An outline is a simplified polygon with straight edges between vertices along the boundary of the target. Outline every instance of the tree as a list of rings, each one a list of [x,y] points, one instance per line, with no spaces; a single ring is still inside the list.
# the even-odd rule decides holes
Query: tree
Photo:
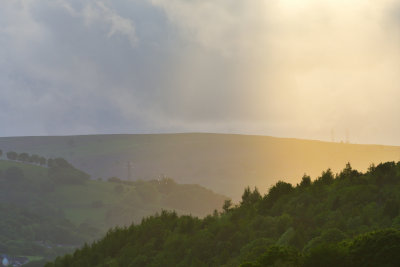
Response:
[[[73,167],[68,161],[63,158],[56,158],[54,159],[54,163],[57,167],[68,168],[73,168]]]
[[[375,179],[375,183],[379,186],[382,186],[386,184],[392,184],[397,182],[398,180],[396,166],[397,165],[393,162],[384,162],[386,163],[381,163],[374,168],[370,172]]]
[[[303,266],[305,267],[324,266],[329,267],[344,266],[348,266],[347,253],[347,249],[345,245],[339,244],[332,244],[324,243],[311,249],[304,259]],[[353,265],[356,266],[366,266],[364,265]]]
[[[6,153],[8,159],[11,160],[16,160],[18,156],[18,154],[16,152],[12,151],[8,152],[7,151],[7,155]]]
[[[390,226],[398,227],[400,219],[400,202],[398,197],[400,190],[400,163],[375,166],[374,173],[356,173],[349,164],[343,172],[343,179],[329,171],[325,172],[318,182],[311,182],[306,175],[303,183],[296,186],[281,181],[271,187],[268,194],[261,201],[258,190],[253,191],[248,187],[243,193],[241,205],[231,206],[231,201],[225,201],[222,214],[217,211],[203,219],[196,219],[186,216],[169,215],[164,213],[146,218],[140,223],[126,228],[113,230],[104,238],[85,250],[81,250],[51,266],[97,266],[103,263],[113,262],[119,266],[129,266],[136,262],[140,266],[241,266],[249,267],[274,266],[398,266],[400,261],[400,231],[394,229],[362,236],[352,240],[347,239],[371,229],[381,229]],[[130,213],[126,206],[117,206],[107,210],[107,224],[114,225],[121,218],[125,223],[126,214]],[[123,203],[133,203],[124,196],[129,195],[142,196],[153,195],[141,183],[134,183],[135,188],[130,194],[130,187],[117,184],[107,186],[127,188],[127,194],[123,194]],[[377,185],[375,174],[384,177],[397,184],[384,183]],[[156,188],[160,181],[154,181],[149,183]],[[163,194],[174,194],[166,189]],[[181,204],[183,198],[178,198]],[[150,201],[144,200],[145,205]]]
[[[251,195],[251,199],[250,199],[252,203],[255,203],[261,200],[262,198],[261,194],[259,192],[257,187],[256,186],[252,194]]]
[[[30,161],[32,163],[39,164],[40,162],[40,156],[36,154],[35,154],[31,155],[29,162]]]
[[[329,185],[330,184],[334,181],[334,177],[332,172],[331,169],[327,169],[326,171],[323,171],[321,177],[320,177],[314,182],[317,184]]]
[[[302,180],[300,184],[300,187],[307,187],[311,185],[311,177],[305,174],[304,174],[302,178]]]
[[[28,162],[30,158],[29,154],[27,153],[20,153],[17,158],[18,161],[24,162]]]
[[[50,158],[47,160],[47,164],[49,168],[59,167],[64,168],[74,168],[68,161],[63,158],[56,158],[54,159]]]
[[[48,177],[54,182],[60,184],[84,184],[89,178],[90,180],[90,175],[73,167],[73,166],[69,164],[65,165],[65,162],[61,161],[61,163],[55,160],[53,160],[51,164],[49,163],[48,173]]]
[[[400,261],[400,232],[393,229],[386,229],[368,233],[357,237],[352,243],[349,248],[349,252],[351,261],[351,266],[397,266]]]
[[[42,157],[40,157],[39,162],[40,165],[42,166],[46,165],[47,161],[46,158]]]
[[[271,209],[275,202],[283,196],[288,194],[292,192],[294,190],[293,186],[289,183],[284,182],[282,181],[278,181],[275,185],[270,187],[268,194],[264,195],[261,202],[260,203],[258,208],[261,213],[264,213]]]
[[[290,183],[287,183],[282,181],[278,181],[275,185],[270,188],[268,193],[267,197],[270,201],[274,202],[280,198],[280,197],[289,193],[293,191],[294,188],[293,187]]]
[[[275,246],[270,246],[267,250],[267,252],[262,255],[258,261],[261,267],[262,266],[300,266],[301,256],[294,248],[288,247],[277,246],[273,245]]]
[[[248,202],[250,198],[251,192],[250,187],[246,187],[243,194],[242,195],[242,199],[241,204],[244,204]]]
[[[232,201],[229,199],[228,199],[224,201],[223,210],[226,212],[228,212],[230,208],[232,205]]]
[[[262,199],[261,195],[259,192],[257,188],[256,187],[252,193],[249,187],[247,187],[244,192],[242,196],[242,200],[241,204],[251,204],[255,203],[260,200]]]
[[[2,157],[3,152],[0,148],[0,157]]]
[[[392,200],[387,201],[384,207],[383,213],[386,217],[387,216],[392,219],[398,215],[399,213],[399,205],[396,200],[390,199]]]

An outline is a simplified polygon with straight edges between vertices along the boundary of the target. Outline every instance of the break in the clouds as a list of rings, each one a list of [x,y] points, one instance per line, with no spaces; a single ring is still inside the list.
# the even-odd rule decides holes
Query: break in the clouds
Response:
[[[247,133],[329,140],[333,131],[337,140],[345,139],[346,129],[350,134],[350,142],[400,144],[400,107],[397,103],[400,97],[400,2],[395,0],[370,1],[352,0],[343,1],[325,0],[256,0],[252,1],[220,0],[54,0],[7,0],[0,3],[0,135],[26,135],[168,132],[194,131]]]

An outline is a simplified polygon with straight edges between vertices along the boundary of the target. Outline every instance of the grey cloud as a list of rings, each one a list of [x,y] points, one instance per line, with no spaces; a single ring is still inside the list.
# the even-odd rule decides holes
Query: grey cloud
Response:
[[[218,53],[206,50],[197,44],[192,44],[191,40],[183,39],[175,25],[168,22],[166,14],[156,6],[135,1],[127,8],[126,3],[122,1],[106,2],[75,2],[57,1],[51,2],[31,1],[21,16],[27,21],[25,27],[31,24],[39,29],[40,35],[26,36],[18,36],[26,45],[22,55],[18,55],[21,51],[12,47],[15,38],[3,36],[8,45],[9,52],[7,69],[13,69],[25,82],[10,75],[2,78],[3,87],[7,81],[13,84],[12,92],[2,91],[7,100],[18,98],[27,108],[40,111],[44,130],[36,134],[55,133],[63,133],[64,127],[57,127],[54,117],[62,117],[69,129],[74,129],[75,124],[86,125],[89,130],[95,132],[104,130],[108,124],[120,121],[120,126],[114,125],[117,132],[124,128],[126,123],[133,120],[129,129],[140,132],[140,125],[150,125],[144,130],[151,131],[164,127],[169,128],[172,121],[181,121],[218,119],[235,116],[235,111],[240,103],[235,102],[238,86],[231,77],[237,63],[233,60],[224,58]],[[116,114],[113,121],[104,120],[104,126],[94,124],[102,114],[101,109],[105,106]],[[29,102],[37,102],[40,98],[42,102],[40,107]],[[18,109],[13,112],[22,113],[26,110]],[[25,96],[22,100],[16,91]],[[88,119],[86,115],[75,114],[93,114]],[[175,131],[187,129],[182,126]],[[76,126],[79,130],[84,127]]]
[[[17,0],[0,2],[0,123],[8,126],[0,129],[0,135],[15,135],[201,131],[237,132],[324,139],[329,138],[331,128],[336,128],[338,132],[349,127],[359,142],[396,143],[395,133],[400,134],[400,129],[392,123],[399,111],[394,102],[399,96],[399,82],[394,69],[400,65],[392,54],[400,51],[390,38],[394,34],[381,30],[380,17],[394,13],[392,6],[400,2],[392,0],[385,0],[373,7],[354,1],[349,2],[357,12],[351,14],[338,3],[309,1],[311,8],[290,9],[289,0],[260,1],[164,0],[129,1],[115,0],[58,0],[53,1],[31,0]],[[393,133],[390,137],[381,132],[381,128]]]

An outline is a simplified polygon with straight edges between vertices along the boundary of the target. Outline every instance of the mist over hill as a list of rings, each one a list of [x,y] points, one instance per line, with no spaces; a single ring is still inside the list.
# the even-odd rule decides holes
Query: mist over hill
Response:
[[[123,181],[115,177],[107,181],[89,180],[88,175],[70,165],[61,159],[49,160],[50,164],[42,166],[32,163],[24,163],[8,160],[0,160],[0,255],[4,254],[14,256],[22,255],[50,259],[71,251],[75,248],[81,246],[86,242],[90,242],[104,235],[110,228],[138,223],[144,218],[162,210],[174,210],[179,214],[190,214],[201,217],[211,213],[216,209],[220,209],[227,198],[198,185],[182,185],[169,178],[146,181]]]
[[[306,173],[312,177],[317,177],[323,169],[331,168],[333,172],[338,172],[349,162],[360,171],[364,171],[373,163],[377,164],[388,161],[396,161],[400,159],[400,147],[376,145],[362,145],[270,137],[226,134],[210,134],[195,133],[191,134],[156,134],[122,135],[53,136],[43,137],[8,137],[0,138],[0,147],[3,151],[12,150],[19,152],[35,153],[49,157],[63,157],[67,159],[78,168],[87,172],[95,179],[100,177],[104,179],[114,176],[124,179],[128,179],[129,171],[128,164],[131,164],[131,180],[141,179],[149,180],[165,176],[171,177],[179,183],[193,183],[201,185],[238,200],[245,186],[257,186],[261,193],[265,193],[270,186],[280,179],[297,184],[299,177]]]

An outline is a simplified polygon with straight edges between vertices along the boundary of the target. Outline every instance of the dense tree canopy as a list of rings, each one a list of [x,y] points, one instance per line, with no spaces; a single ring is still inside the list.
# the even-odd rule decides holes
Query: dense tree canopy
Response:
[[[388,162],[371,167],[366,173],[358,173],[348,164],[342,172],[335,175],[329,170],[313,181],[306,174],[297,186],[280,181],[270,188],[268,194],[261,196],[257,189],[246,188],[243,194],[241,203],[233,207],[229,201],[225,202],[222,213],[217,212],[202,219],[190,216],[179,216],[174,212],[166,212],[144,219],[141,224],[123,228],[112,229],[103,239],[82,248],[73,254],[62,257],[46,266],[244,266],[398,266],[400,251],[400,217],[399,213],[400,195],[400,163]]]

